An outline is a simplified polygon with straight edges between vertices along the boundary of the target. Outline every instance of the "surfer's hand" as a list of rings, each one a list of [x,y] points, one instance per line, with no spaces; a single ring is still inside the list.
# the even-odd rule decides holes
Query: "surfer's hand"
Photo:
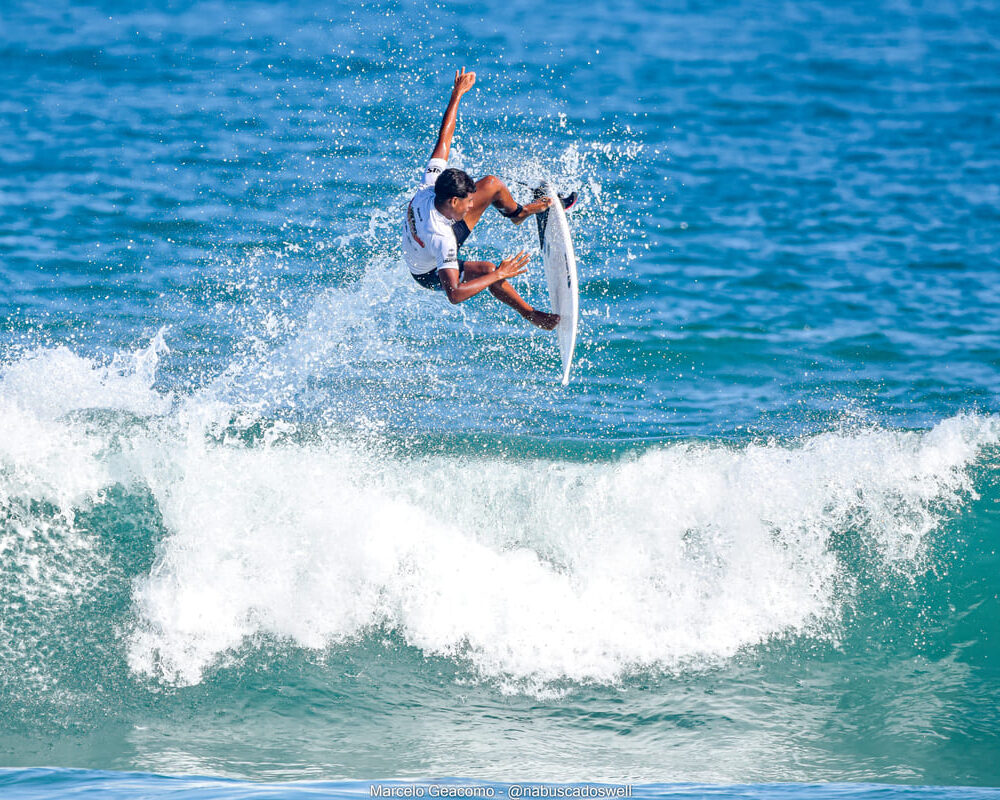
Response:
[[[505,279],[512,278],[527,271],[527,264],[530,257],[524,250],[517,254],[501,261],[495,273]]]
[[[460,70],[456,70],[453,93],[456,97],[460,97],[472,88],[475,82],[475,72],[466,72],[464,66]]]

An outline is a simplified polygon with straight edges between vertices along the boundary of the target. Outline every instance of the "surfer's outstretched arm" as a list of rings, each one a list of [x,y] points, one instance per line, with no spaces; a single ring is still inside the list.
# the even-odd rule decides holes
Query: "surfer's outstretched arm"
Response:
[[[461,70],[457,70],[451,96],[442,121],[438,138],[432,157],[447,160],[456,124],[459,101],[464,94],[471,89],[475,82],[475,72],[467,72],[463,66]]]

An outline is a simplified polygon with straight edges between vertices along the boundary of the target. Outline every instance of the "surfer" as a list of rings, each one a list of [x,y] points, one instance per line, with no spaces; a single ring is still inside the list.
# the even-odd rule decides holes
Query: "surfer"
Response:
[[[456,72],[452,93],[442,121],[436,145],[426,166],[422,185],[407,206],[403,237],[403,253],[413,277],[422,287],[444,291],[452,304],[460,303],[486,289],[497,299],[518,311],[526,319],[546,331],[555,328],[559,321],[559,315],[536,310],[519,295],[508,280],[526,272],[529,255],[523,251],[500,261],[499,265],[486,261],[471,261],[458,259],[458,251],[488,206],[492,205],[503,216],[518,224],[549,207],[551,200],[546,197],[523,206],[515,201],[505,184],[492,174],[475,181],[463,170],[446,167],[456,123],[459,101],[475,84],[475,72],[466,72],[464,67]],[[576,199],[574,195],[562,202],[567,207]]]

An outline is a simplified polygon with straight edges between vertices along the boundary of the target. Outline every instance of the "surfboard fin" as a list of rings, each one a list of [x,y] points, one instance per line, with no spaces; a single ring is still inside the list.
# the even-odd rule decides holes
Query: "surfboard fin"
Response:
[[[540,248],[544,249],[545,243],[545,233],[547,225],[549,213],[548,208],[546,210],[534,216],[535,217],[538,228]]]

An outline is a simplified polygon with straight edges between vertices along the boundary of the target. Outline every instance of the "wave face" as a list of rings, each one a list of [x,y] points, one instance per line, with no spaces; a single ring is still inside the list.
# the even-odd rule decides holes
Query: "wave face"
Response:
[[[997,9],[961,0],[886,5],[720,0],[710,5],[484,3],[456,5],[179,0],[160,10],[107,0],[83,6],[5,0],[0,17],[0,641],[0,762],[28,781],[39,766],[134,771],[273,782],[435,776],[757,784],[778,782],[979,786],[1000,784],[997,515],[1000,418],[1000,268]],[[455,66],[480,73],[461,111],[450,162],[477,176],[498,174],[522,203],[542,179],[581,198],[569,215],[581,268],[581,323],[572,383],[561,388],[556,343],[486,294],[454,307],[414,284],[399,256],[401,214],[426,162]],[[525,248],[533,260],[516,285],[532,305],[547,304],[533,225],[513,226],[489,209],[462,253],[494,262]]]
[[[839,680],[886,683],[886,670],[944,671],[974,698],[976,690],[953,642],[974,605],[957,609],[949,571],[984,568],[990,557],[974,548],[970,521],[992,502],[1000,424],[994,416],[959,415],[920,432],[857,425],[787,440],[677,441],[604,457],[556,458],[527,453],[490,454],[477,445],[408,438],[404,446],[384,433],[274,420],[219,400],[219,387],[179,398],[156,389],[156,368],[168,347],[159,335],[147,347],[100,364],[61,347],[33,350],[7,365],[0,379],[2,406],[3,597],[7,598],[2,655],[8,729],[71,733],[152,715],[160,737],[203,704],[222,704],[245,725],[263,724],[285,690],[297,695],[287,711],[306,725],[318,696],[339,695],[320,716],[328,735],[342,724],[337,718],[373,704],[387,713],[411,696],[459,689],[502,706],[531,704],[542,720],[597,715],[612,729],[638,727],[654,749],[664,736],[647,692],[711,691],[728,675],[775,685],[768,705],[791,721],[802,702],[844,701],[835,675],[877,642],[883,654]],[[808,700],[791,686],[822,662],[831,670]],[[252,684],[276,680],[289,686],[257,708]],[[718,720],[754,705],[730,687]],[[671,725],[707,724],[691,709],[677,712]],[[728,775],[707,763],[694,766],[697,775],[716,778]],[[920,689],[939,701],[955,684]],[[461,773],[460,758],[445,769]]]

